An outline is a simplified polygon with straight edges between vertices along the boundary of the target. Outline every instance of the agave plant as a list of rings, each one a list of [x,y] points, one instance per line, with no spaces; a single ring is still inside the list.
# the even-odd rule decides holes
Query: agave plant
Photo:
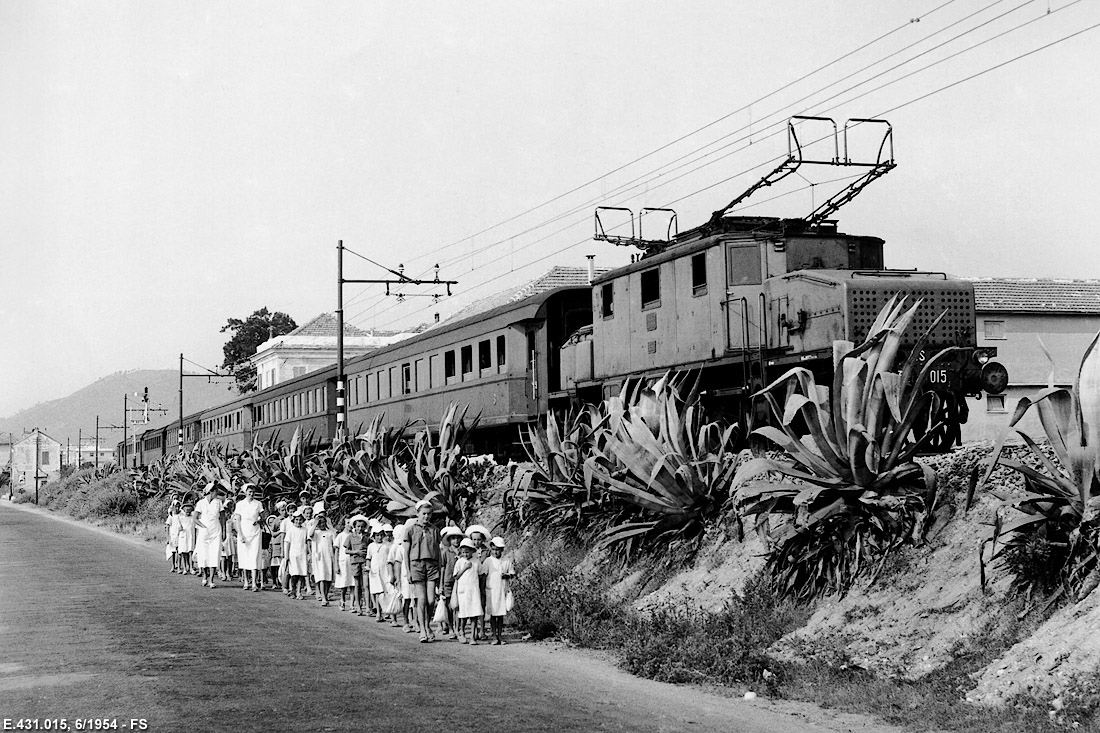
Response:
[[[361,427],[356,436],[345,440],[337,449],[334,458],[338,465],[333,468],[338,475],[336,486],[339,503],[345,513],[355,511],[371,515],[383,513],[388,499],[381,489],[382,473],[391,458],[401,461],[408,461],[408,447],[405,438],[408,422],[399,427],[384,425],[384,413],[376,415],[365,429]]]
[[[606,424],[598,425],[591,455],[585,460],[586,486],[604,491],[634,510],[603,530],[598,541],[627,555],[642,545],[684,543],[694,548],[702,537],[706,523],[714,518],[725,501],[737,463],[735,444],[736,425],[724,426],[706,421],[693,389],[686,384],[687,375],[668,374],[651,385],[624,389],[618,398],[605,401]]]
[[[834,344],[834,376],[831,390],[818,385],[813,372],[796,366],[755,395],[765,399],[776,424],[753,431],[786,451],[791,460],[758,457],[741,466],[734,478],[732,504],[739,517],[753,517],[770,548],[769,563],[784,596],[808,599],[826,592],[845,592],[860,574],[881,563],[900,544],[921,539],[936,503],[937,485],[934,471],[912,460],[940,426],[932,424],[920,439],[914,438],[914,427],[924,416],[939,414],[940,398],[926,386],[928,371],[958,347],[945,348],[921,365],[919,358],[942,315],[922,335],[898,370],[894,369],[903,335],[921,302],[909,308],[895,296],[882,308],[861,346],[839,341]],[[800,423],[809,431],[805,436],[795,430]]]
[[[1100,538],[1100,353],[1097,348],[1099,332],[1086,347],[1072,388],[1054,387],[1054,360],[1046,388],[1031,397],[1021,398],[980,479],[974,474],[966,501],[969,509],[976,487],[985,485],[998,465],[1020,473],[1024,482],[1024,492],[1018,496],[1002,490],[992,491],[1016,515],[1005,523],[1003,512],[998,512],[993,534],[983,545],[992,544],[991,559],[1001,559],[1014,569],[1013,589],[1030,597],[1054,591],[1049,604],[1064,596],[1077,597],[1086,585],[1095,587]],[[1015,426],[1035,407],[1053,455],[1049,457],[1032,437]],[[1005,455],[1005,443],[1013,433],[1023,440],[1035,465]],[[986,579],[982,564],[982,583]]]
[[[585,405],[559,418],[553,413],[547,414],[545,426],[536,423],[520,430],[520,438],[529,461],[509,466],[508,485],[502,497],[504,525],[509,528],[533,526],[559,533],[564,532],[577,533],[586,531],[595,517],[609,505],[604,492],[592,488],[585,478],[585,463],[591,454],[600,429],[607,423],[596,406]]]
[[[380,487],[388,500],[386,510],[390,515],[408,517],[413,515],[415,505],[422,500],[432,501],[437,511],[445,514],[448,520],[464,526],[472,515],[480,498],[477,489],[456,480],[464,461],[463,447],[479,421],[480,415],[475,416],[468,426],[464,421],[468,406],[460,410],[453,402],[441,419],[437,431],[433,433],[426,425],[416,433],[411,448],[411,456],[407,463],[395,455],[384,463],[379,474]]]

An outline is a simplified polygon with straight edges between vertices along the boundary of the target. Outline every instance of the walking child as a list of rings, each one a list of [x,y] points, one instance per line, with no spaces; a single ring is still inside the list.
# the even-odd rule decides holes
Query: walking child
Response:
[[[179,556],[180,572],[186,574],[198,573],[192,567],[192,555],[195,545],[195,536],[196,528],[193,514],[194,506],[188,502],[182,505],[182,511],[177,520],[179,528],[177,534],[177,552]]]
[[[476,623],[484,614],[481,598],[479,578],[480,563],[476,557],[476,544],[467,537],[460,542],[461,557],[456,561],[454,569],[454,591],[451,603],[453,608],[457,608],[457,613],[459,628],[458,636],[462,644],[478,645],[477,639],[467,639],[467,627],[471,620]]]
[[[483,563],[485,570],[485,615],[489,616],[491,633],[494,638],[491,644],[496,645],[503,645],[502,634],[505,616],[510,609],[508,604],[509,594],[509,582],[515,573],[511,558],[503,558],[505,544],[503,538],[494,536],[490,544],[491,555]]]
[[[343,539],[343,548],[348,558],[353,591],[352,596],[352,606],[359,616],[365,615],[364,606],[364,584],[366,580],[365,576],[364,567],[366,560],[366,540],[364,535],[368,522],[367,518],[362,515],[356,515],[351,519],[352,531]]]
[[[315,528],[311,536],[311,550],[313,571],[317,586],[317,597],[323,606],[329,606],[329,590],[332,584],[334,569],[334,533],[329,528],[326,514],[322,512],[316,516],[314,526]]]
[[[290,595],[299,600],[305,600],[305,577],[308,571],[309,542],[305,528],[305,520],[303,512],[299,509],[292,515],[291,524],[284,537],[284,553],[289,579]]]

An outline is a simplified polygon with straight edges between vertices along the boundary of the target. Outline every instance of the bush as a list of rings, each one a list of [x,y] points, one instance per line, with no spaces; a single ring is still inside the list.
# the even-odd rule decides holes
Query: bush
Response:
[[[765,654],[765,650],[785,633],[804,622],[807,612],[804,607],[780,600],[773,582],[764,574],[759,574],[747,582],[741,594],[734,593],[720,612],[712,613],[685,604],[667,603],[652,609],[646,614],[633,613],[628,618],[621,636],[621,665],[633,674],[671,683],[708,682],[726,685],[763,680],[769,685],[777,684],[777,676],[765,671],[776,667]]]
[[[614,628],[622,615],[618,605],[609,601],[610,581],[579,570],[578,566],[584,551],[542,534],[525,537],[522,556],[517,563],[517,577],[511,582],[516,604],[512,613],[518,626],[527,630],[533,639],[543,639],[553,636],[560,636],[582,646],[603,647],[614,634]]]

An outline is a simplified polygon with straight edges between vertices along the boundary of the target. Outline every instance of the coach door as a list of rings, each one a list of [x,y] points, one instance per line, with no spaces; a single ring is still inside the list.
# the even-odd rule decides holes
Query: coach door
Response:
[[[727,333],[727,350],[736,352],[759,348],[762,342],[762,319],[764,315],[761,311],[762,271],[760,244],[756,242],[736,242],[725,245],[727,282],[726,295]]]

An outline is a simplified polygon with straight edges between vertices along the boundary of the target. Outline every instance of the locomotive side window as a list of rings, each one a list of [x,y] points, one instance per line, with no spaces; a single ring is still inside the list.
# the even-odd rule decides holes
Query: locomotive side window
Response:
[[[465,375],[473,372],[473,352],[471,344],[461,347],[461,362],[462,374]]]
[[[497,359],[497,367],[503,367],[506,365],[506,341],[504,335],[498,335],[496,339]]]
[[[702,295],[707,293],[706,253],[704,252],[692,256],[691,261],[692,285],[692,291],[693,295]]]
[[[492,366],[491,349],[491,341],[487,339],[479,342],[478,347],[478,354],[479,370],[490,369]]]
[[[728,285],[732,286],[745,285],[755,285],[761,283],[761,267],[759,249],[757,245],[730,245],[727,249],[727,267]]]
[[[614,296],[613,283],[605,283],[601,289],[601,313],[603,318],[611,318],[614,314]]]
[[[660,272],[659,268],[654,268],[641,273],[641,307],[644,309],[648,307],[658,307],[660,304]]]
[[[451,350],[445,353],[444,357],[445,378],[450,379],[456,377],[456,364],[455,351]]]

